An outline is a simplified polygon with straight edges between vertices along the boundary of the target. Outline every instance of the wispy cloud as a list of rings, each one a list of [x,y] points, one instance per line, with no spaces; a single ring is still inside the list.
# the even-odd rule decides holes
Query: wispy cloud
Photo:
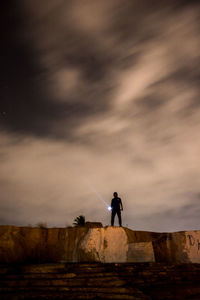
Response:
[[[194,202],[194,195],[199,194],[199,184],[200,168],[198,163],[200,150],[199,130],[200,126],[199,84],[200,66],[199,43],[199,23],[200,7],[198,2],[176,1],[124,1],[113,0],[105,2],[96,0],[73,1],[53,0],[46,2],[26,0],[21,2],[20,13],[21,21],[16,30],[16,50],[25,49],[23,68],[18,69],[18,63],[12,66],[16,78],[8,82],[9,89],[3,91],[5,115],[1,115],[2,126],[0,158],[1,162],[0,184],[1,192],[1,222],[22,224],[40,221],[44,219],[51,225],[70,223],[77,214],[85,214],[87,219],[100,220],[106,224],[110,222],[109,214],[84,183],[86,177],[109,203],[112,193],[116,189],[124,200],[124,223],[136,229],[157,230],[175,230],[185,228],[181,212],[185,211],[185,207],[190,206],[189,220],[197,214],[198,202]],[[196,216],[193,221],[186,222],[191,229],[197,226]]]

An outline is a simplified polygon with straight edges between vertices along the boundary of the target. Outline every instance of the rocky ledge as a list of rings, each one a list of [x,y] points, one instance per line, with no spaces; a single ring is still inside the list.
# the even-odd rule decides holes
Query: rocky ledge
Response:
[[[95,262],[112,263],[147,262],[182,263],[200,263],[200,231],[186,231],[171,233],[160,233],[141,231],[136,231],[121,227],[101,227],[99,226],[91,228],[92,226],[65,228],[39,228],[27,227],[5,226],[0,226],[0,264],[11,263],[33,263],[56,262]]]

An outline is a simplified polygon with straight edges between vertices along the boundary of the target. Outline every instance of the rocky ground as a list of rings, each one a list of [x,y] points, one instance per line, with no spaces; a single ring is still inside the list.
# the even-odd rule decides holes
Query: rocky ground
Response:
[[[115,299],[144,299],[165,300],[169,299],[178,300],[191,299],[200,300],[200,264],[178,264],[174,265],[161,263],[61,263],[59,264],[16,265],[0,265],[0,299],[4,300],[33,299]]]

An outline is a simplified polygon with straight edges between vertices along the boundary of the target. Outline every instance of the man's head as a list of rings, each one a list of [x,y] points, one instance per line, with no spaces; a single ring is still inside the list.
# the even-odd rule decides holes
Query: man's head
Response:
[[[118,197],[118,193],[116,192],[114,192],[113,195],[114,197]]]

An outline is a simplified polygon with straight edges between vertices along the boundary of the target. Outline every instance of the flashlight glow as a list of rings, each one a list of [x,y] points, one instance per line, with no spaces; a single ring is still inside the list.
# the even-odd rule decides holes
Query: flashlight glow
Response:
[[[108,205],[109,204],[105,201],[104,200],[100,193],[98,193],[98,192],[94,187],[89,181],[90,180],[85,180],[86,183],[90,189],[90,190],[94,192],[98,198],[100,200],[104,203],[108,210],[111,211],[112,209],[112,207]]]
[[[108,203],[106,201],[105,202],[103,198],[89,181],[90,180],[85,180],[86,183],[90,189],[90,190],[94,192],[98,198],[98,199],[102,201],[108,209],[109,210],[113,209],[110,207],[109,209]]]

